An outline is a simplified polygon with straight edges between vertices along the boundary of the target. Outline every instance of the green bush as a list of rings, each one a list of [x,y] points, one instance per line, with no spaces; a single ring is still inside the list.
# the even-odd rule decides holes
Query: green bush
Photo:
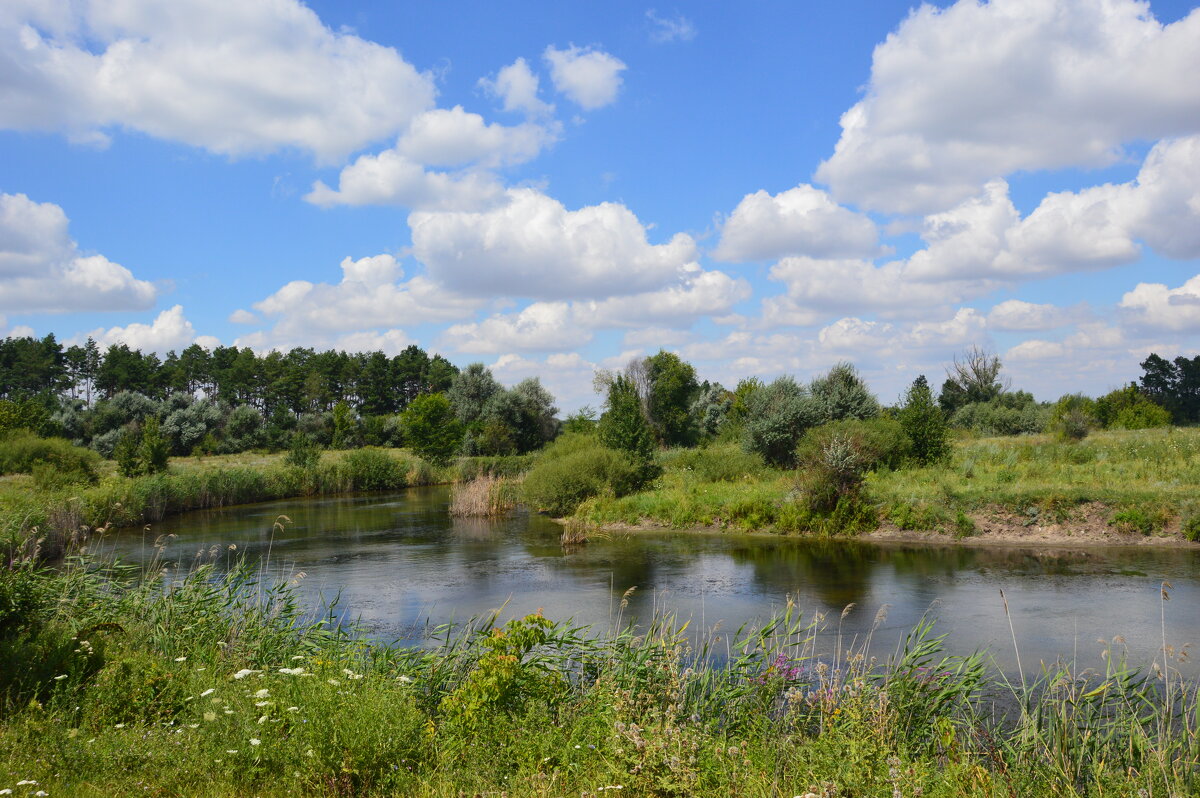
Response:
[[[1164,528],[1169,520],[1169,514],[1162,508],[1155,508],[1139,506],[1122,508],[1113,514],[1111,522],[1118,531],[1127,534],[1139,534],[1148,536]]]
[[[769,464],[782,467],[791,467],[795,464],[796,446],[805,431],[819,422],[822,416],[821,407],[806,389],[789,376],[781,376],[769,385],[748,392],[746,400],[743,447],[748,451],[757,453]]]
[[[604,447],[595,436],[567,433],[546,448],[526,477],[522,489],[525,500],[536,509],[557,516],[570,515],[586,499],[602,495],[618,497],[635,491],[657,475],[656,466],[648,465],[637,455]]]
[[[58,484],[93,483],[98,479],[99,456],[93,451],[75,446],[61,438],[43,438],[24,430],[16,430],[0,439],[0,474],[19,473],[33,474],[43,483],[52,481]]]
[[[456,418],[449,399],[442,393],[420,395],[412,400],[400,416],[400,424],[405,441],[417,455],[437,465],[446,465],[458,450],[463,438],[463,426]]]
[[[1154,402],[1141,391],[1136,384],[1131,384],[1123,388],[1115,390],[1096,400],[1095,411],[1099,423],[1106,428],[1125,429],[1136,430],[1169,426],[1172,419],[1170,411]]]
[[[1062,441],[1078,441],[1084,439],[1093,427],[1098,425],[1095,401],[1081,394],[1070,394],[1062,397],[1056,402],[1051,411],[1047,429]]]
[[[1027,394],[1006,394],[989,402],[975,402],[964,405],[953,414],[950,421],[952,427],[970,430],[984,436],[1003,435],[1035,434],[1045,431],[1049,414],[1045,408],[1039,405]]]
[[[284,458],[285,465],[307,470],[315,468],[319,463],[321,455],[321,447],[306,433],[297,431],[292,433],[288,451]]]
[[[339,475],[345,480],[349,490],[375,491],[399,488],[407,486],[408,464],[393,457],[383,450],[371,448],[365,448],[348,452],[338,464]]]
[[[0,565],[0,640],[6,640],[19,631],[32,625],[36,614],[46,603],[45,579],[39,572],[29,567]]]
[[[527,472],[532,466],[536,459],[535,455],[509,455],[505,456],[494,456],[464,457],[459,459],[457,464],[458,480],[465,482],[471,481],[483,476],[502,477],[510,478],[519,476]]]
[[[952,449],[949,439],[949,431],[944,412],[934,399],[925,376],[920,374],[907,391],[903,403],[897,412],[897,419],[912,442],[910,456],[915,463],[922,466],[940,463],[949,459]]]
[[[871,470],[899,468],[910,455],[912,442],[901,423],[894,418],[881,417],[867,420],[848,420],[829,423],[809,430],[801,441],[797,450],[797,460],[807,465],[821,460],[821,451],[827,447],[837,438],[844,438],[850,441],[863,472]]]
[[[666,469],[690,472],[700,480],[708,482],[734,482],[761,476],[766,469],[762,458],[757,454],[746,451],[736,444],[721,444],[702,448],[670,450],[661,454],[659,460]]]

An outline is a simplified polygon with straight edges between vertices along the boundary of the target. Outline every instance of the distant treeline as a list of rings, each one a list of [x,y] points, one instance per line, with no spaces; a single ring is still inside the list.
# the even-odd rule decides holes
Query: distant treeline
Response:
[[[535,377],[505,389],[481,363],[462,369],[413,345],[396,355],[300,349],[259,355],[249,348],[191,346],[162,358],[118,344],[103,350],[92,340],[64,348],[51,334],[43,338],[8,338],[0,342],[0,431],[24,427],[44,436],[60,436],[112,458],[121,440],[137,433],[149,419],[173,455],[287,448],[298,433],[321,446],[352,448],[363,445],[412,446],[436,462],[457,455],[521,454],[541,448],[564,428],[621,441],[620,448],[645,452],[653,447],[691,446],[715,439],[740,440],[770,460],[789,461],[800,431],[831,420],[885,417],[901,411],[881,405],[850,364],[840,364],[807,386],[785,377],[768,384],[749,377],[732,389],[698,379],[694,366],[667,351],[632,361],[624,371],[598,374],[595,387],[605,397],[602,415],[587,408],[560,422],[552,398]],[[1054,403],[1038,402],[1027,391],[1011,390],[998,357],[975,348],[955,359],[936,397],[922,376],[917,380],[942,424],[987,435],[1021,434],[1072,428],[1071,437],[1086,435],[1087,428],[1139,428],[1200,422],[1200,357],[1167,360],[1152,353],[1143,363],[1141,380],[1096,399],[1071,394]]]

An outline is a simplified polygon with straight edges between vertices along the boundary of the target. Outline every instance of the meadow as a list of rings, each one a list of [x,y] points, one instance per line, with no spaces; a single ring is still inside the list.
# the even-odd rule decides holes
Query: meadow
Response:
[[[734,444],[716,444],[706,449],[659,452],[662,475],[650,489],[620,497],[600,496],[583,502],[573,520],[598,526],[651,524],[674,528],[713,527],[788,533],[858,534],[884,527],[938,533],[948,538],[973,536],[991,522],[1020,525],[1098,526],[1137,538],[1165,536],[1195,540],[1200,536],[1200,500],[1194,489],[1200,482],[1200,428],[1163,428],[1132,431],[1098,431],[1079,442],[1066,442],[1048,435],[958,438],[947,463],[923,467],[876,468],[865,475],[862,488],[865,507],[855,515],[815,514],[802,501],[804,482],[794,471],[769,468]]]

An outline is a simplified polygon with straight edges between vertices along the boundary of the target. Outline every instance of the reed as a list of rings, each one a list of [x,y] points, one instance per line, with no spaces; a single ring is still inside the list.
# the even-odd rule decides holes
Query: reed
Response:
[[[469,481],[456,483],[452,486],[449,509],[450,515],[458,517],[477,517],[492,518],[504,515],[512,511],[517,505],[517,481],[485,473]]]

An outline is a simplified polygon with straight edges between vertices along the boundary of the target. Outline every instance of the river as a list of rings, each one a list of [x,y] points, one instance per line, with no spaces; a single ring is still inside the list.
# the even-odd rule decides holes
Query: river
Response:
[[[1063,657],[1082,667],[1104,668],[1101,652],[1116,637],[1131,662],[1146,666],[1162,644],[1161,614],[1165,608],[1167,641],[1178,649],[1200,638],[1200,550],[1162,547],[1019,548],[991,546],[879,544],[770,536],[670,531],[594,535],[587,544],[565,550],[559,543],[560,527],[548,519],[522,512],[498,521],[450,518],[447,487],[409,489],[400,493],[289,500],[192,513],[167,519],[146,530],[122,530],[99,544],[125,561],[144,561],[155,553],[154,540],[164,539],[163,553],[183,573],[195,562],[215,560],[219,567],[241,554],[264,565],[273,577],[299,578],[298,589],[314,607],[335,597],[340,618],[360,621],[375,639],[418,644],[426,625],[465,620],[502,607],[505,617],[536,611],[604,631],[619,623],[644,621],[656,612],[672,612],[698,634],[726,635],[744,623],[764,620],[791,600],[809,617],[825,614],[822,648],[832,647],[842,610],[855,605],[841,622],[843,641],[863,640],[887,605],[871,643],[871,653],[885,657],[925,614],[934,617],[936,634],[947,633],[947,649],[959,654],[987,648],[1000,667],[1010,670],[1016,663],[1009,616],[1025,672]],[[1190,676],[1200,674],[1195,662],[1171,663]],[[1170,600],[1162,605],[1161,583],[1170,582]]]

